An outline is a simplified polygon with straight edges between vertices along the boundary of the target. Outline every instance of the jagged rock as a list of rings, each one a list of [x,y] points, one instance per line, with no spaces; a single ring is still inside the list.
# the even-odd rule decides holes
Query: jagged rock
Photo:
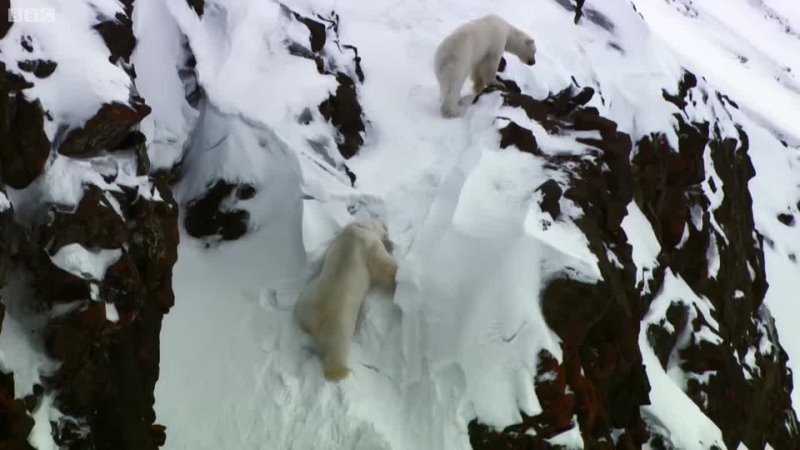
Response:
[[[793,227],[795,224],[795,219],[793,215],[785,213],[780,213],[782,214],[778,214],[777,218],[780,222],[789,227]]]
[[[365,131],[362,108],[359,104],[354,82],[349,76],[339,72],[336,78],[339,83],[336,93],[320,104],[318,108],[323,117],[337,128],[340,138],[337,143],[338,148],[342,156],[347,160],[355,155],[364,142],[363,136]]]
[[[662,95],[664,99],[676,105],[680,109],[684,109],[688,104],[686,100],[689,90],[697,86],[697,79],[695,75],[690,72],[686,71],[678,85],[678,91],[676,95],[669,94],[666,90],[662,90]]]
[[[2,164],[2,171],[3,181],[10,186],[19,189],[26,187],[40,174],[46,162],[50,152],[50,143],[44,131],[44,116],[42,108],[38,100],[33,102],[29,101],[20,93],[12,99],[6,95],[0,101],[0,108],[2,112],[0,116],[0,160]]]
[[[102,37],[106,45],[110,52],[109,60],[112,64],[116,64],[120,59],[125,62],[129,62],[136,43],[132,27],[133,0],[120,0],[123,6],[125,13],[117,13],[113,19],[107,20],[99,23],[93,27]]]
[[[563,194],[563,191],[556,181],[551,179],[545,182],[535,190],[542,193],[542,198],[540,202],[540,207],[543,212],[548,212],[554,220],[558,219],[561,213],[560,204],[560,200]]]
[[[0,444],[4,450],[33,450],[34,448],[28,442],[28,437],[34,425],[34,419],[27,414],[25,402],[22,400],[15,399],[14,390],[14,379],[13,374],[7,373],[0,373]]]
[[[0,62],[0,170],[3,182],[17,189],[23,188],[29,184],[40,174],[49,155],[50,149],[50,143],[44,131],[44,113],[38,100],[33,102],[26,99],[22,90],[33,86],[21,77],[6,71],[4,63]]]
[[[38,78],[46,78],[51,75],[57,69],[57,62],[50,60],[25,60],[23,61],[18,61],[17,65],[21,70],[32,73]]]
[[[84,287],[83,292],[72,296],[72,300],[82,301],[82,307],[51,322],[46,329],[47,350],[63,364],[47,384],[58,391],[57,406],[66,414],[78,418],[77,422],[60,423],[57,435],[60,444],[75,448],[116,449],[155,449],[163,440],[163,429],[154,426],[153,391],[158,375],[159,350],[158,341],[162,317],[173,304],[171,270],[177,259],[177,206],[168,189],[156,186],[162,201],[147,200],[136,195],[116,195],[122,217],[110,206],[108,194],[95,187],[88,188],[76,212],[55,212],[52,223],[42,231],[41,242],[50,242],[55,249],[68,243],[78,243],[88,247],[117,248],[123,250],[121,258],[109,267],[98,289],[98,301],[92,301],[87,281],[62,272],[61,277],[52,277],[53,271],[39,271],[39,277],[44,277],[40,286],[45,300],[59,300],[70,288],[70,283]],[[105,303],[112,303],[119,319],[107,317]]]
[[[0,15],[0,40],[7,34],[10,29],[12,25],[7,14],[3,14],[5,15]],[[8,11],[11,7],[10,0],[0,0],[0,11]]]
[[[535,418],[523,417],[523,422],[500,433],[490,431],[477,424],[471,425],[474,442],[503,442],[505,446],[473,446],[477,448],[549,448],[544,439],[572,427],[572,417],[577,416],[580,429],[588,448],[610,448],[612,427],[620,431],[617,441],[636,449],[650,438],[640,415],[640,406],[648,403],[649,386],[638,347],[638,335],[642,310],[641,296],[636,289],[631,250],[620,224],[633,195],[629,155],[632,147],[630,137],[618,131],[614,122],[601,116],[595,108],[583,106],[594,96],[594,90],[569,88],[539,101],[514,89],[500,90],[505,105],[520,108],[552,134],[563,134],[568,130],[599,131],[600,139],[581,138],[577,140],[585,145],[589,156],[541,155],[548,170],[564,172],[570,181],[562,195],[582,208],[584,215],[575,222],[588,239],[590,248],[597,258],[603,281],[592,284],[557,276],[547,282],[541,293],[543,314],[549,325],[561,338],[564,359],[560,364],[549,355],[539,355],[540,375],[548,372],[555,375],[536,377],[536,392],[544,412]],[[521,436],[526,429],[534,429],[536,436]],[[549,189],[557,199],[562,189],[554,182],[559,189]],[[620,270],[610,258],[609,253],[624,266]],[[488,89],[480,95],[487,95],[495,90]],[[518,130],[515,135],[527,134]]]
[[[30,53],[34,51],[33,43],[33,39],[28,35],[25,35],[21,37],[20,44],[24,50]]]
[[[252,198],[255,194],[255,187],[248,185],[242,185],[232,184],[224,180],[218,179],[210,184],[205,195],[190,201],[187,206],[185,225],[187,232],[194,237],[202,237],[217,236],[224,240],[235,240],[245,234],[248,228],[249,214],[246,210],[226,210],[221,209],[224,202],[234,196],[241,200]]]
[[[199,17],[202,17],[204,12],[204,0],[186,0],[189,7],[193,9]]]
[[[113,150],[118,148],[128,135],[131,127],[137,124],[152,111],[150,107],[145,104],[141,98],[135,98],[132,106],[119,103],[104,104],[92,118],[87,121],[83,128],[71,130],[59,147],[59,153],[69,156],[92,156],[104,150]]]
[[[356,81],[363,84],[364,78],[357,47],[340,44],[338,34],[339,16],[334,12],[327,18],[317,15],[316,20],[302,15],[290,9],[285,5],[281,5],[283,13],[294,20],[302,23],[309,29],[309,38],[308,47],[298,42],[288,42],[287,47],[291,54],[315,61],[319,74],[335,76],[338,83],[337,90],[319,105],[318,109],[325,119],[337,129],[336,141],[340,153],[346,160],[355,155],[363,144],[366,131],[365,118],[358,99]],[[342,53],[342,49],[353,51],[352,64],[347,67],[339,67],[337,60],[328,53],[330,52]],[[326,46],[330,41],[331,45]]]
[[[774,448],[798,448],[797,439],[789,430],[797,428],[797,420],[789,399],[790,374],[785,364],[787,356],[773,335],[765,335],[765,330],[773,330],[771,319],[762,305],[767,287],[761,236],[755,231],[748,182],[755,174],[748,155],[749,140],[744,130],[739,128],[737,137],[723,136],[717,123],[691,123],[681,114],[675,114],[678,123],[679,149],[672,149],[664,136],[652,135],[637,143],[638,154],[632,160],[636,201],[654,228],[662,249],[659,259],[680,275],[694,291],[706,297],[713,306],[714,319],[720,326],[713,331],[721,337],[720,344],[693,339],[684,347],[675,349],[683,362],[680,368],[690,374],[702,374],[713,370],[706,384],[693,379],[687,386],[687,394],[721,429],[727,446],[734,449],[742,442],[750,448],[763,448],[767,442]],[[686,72],[674,97],[664,92],[664,98],[682,109],[693,99],[709,97],[698,85],[696,76]],[[707,185],[714,191],[723,190],[722,204],[709,212],[709,200],[701,193],[700,185],[707,177],[704,167],[704,152],[709,152],[720,185],[710,177]],[[667,318],[676,332],[695,333],[712,319],[695,310],[696,319],[688,324],[682,313]],[[663,365],[675,344],[666,331],[652,328],[647,333]],[[762,339],[766,339],[777,348],[771,355],[758,355],[756,359],[757,372],[745,368],[743,362],[747,352]],[[709,272],[709,252],[716,253],[719,266],[713,274]],[[725,97],[718,95],[713,97],[722,103]]]
[[[513,121],[509,121],[508,125],[500,130],[501,139],[500,144],[500,148],[506,148],[512,145],[516,147],[520,151],[536,155],[541,155],[541,151],[532,132],[526,128],[520,126]]]

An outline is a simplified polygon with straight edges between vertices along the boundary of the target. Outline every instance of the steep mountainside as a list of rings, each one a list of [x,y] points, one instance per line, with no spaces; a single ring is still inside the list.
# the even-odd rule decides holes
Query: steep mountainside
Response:
[[[0,291],[4,311],[0,333],[0,447],[11,449],[453,449],[800,449],[792,366],[800,355],[800,331],[792,324],[800,247],[800,128],[800,8],[788,0],[528,0],[355,1],[351,0],[10,0],[23,20],[0,23]],[[371,216],[386,220],[400,267],[396,291],[369,293],[354,341],[351,377],[339,384],[325,382],[306,338],[293,322],[291,308],[337,230],[353,219]],[[441,119],[432,61],[437,43],[459,24],[488,13],[499,14],[537,39],[537,64],[529,67],[507,53],[497,74],[504,88],[489,88],[475,98],[463,91],[461,118]]]

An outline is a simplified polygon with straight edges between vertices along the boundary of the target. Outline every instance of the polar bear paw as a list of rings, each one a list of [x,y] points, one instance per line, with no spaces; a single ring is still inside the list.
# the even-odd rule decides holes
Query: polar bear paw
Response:
[[[323,373],[325,378],[330,381],[339,381],[347,378],[350,373],[350,369],[344,365],[338,362],[334,361],[325,361],[323,369]]]

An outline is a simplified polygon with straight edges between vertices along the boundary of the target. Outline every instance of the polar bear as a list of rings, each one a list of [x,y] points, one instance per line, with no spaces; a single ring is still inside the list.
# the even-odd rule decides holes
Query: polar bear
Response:
[[[324,377],[329,380],[340,380],[347,377],[350,371],[348,367],[349,348],[362,302],[371,286],[375,284],[393,289],[398,265],[390,252],[391,246],[385,224],[376,218],[352,223],[343,228],[333,240],[325,255],[320,273],[301,294],[295,306],[295,317],[302,329],[311,336],[315,350],[322,360]]]
[[[497,15],[490,15],[461,25],[442,41],[435,53],[434,68],[440,87],[441,115],[450,118],[458,116],[458,104],[461,88],[470,73],[473,83],[473,91],[477,95],[488,85],[502,86],[495,77],[503,52],[507,51],[517,56],[527,65],[535,64],[536,45],[532,38]]]

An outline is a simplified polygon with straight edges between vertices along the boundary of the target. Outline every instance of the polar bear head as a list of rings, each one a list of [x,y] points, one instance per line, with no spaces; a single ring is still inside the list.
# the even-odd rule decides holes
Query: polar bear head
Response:
[[[534,39],[518,29],[512,29],[509,34],[506,46],[506,50],[514,54],[524,63],[530,66],[535,64],[536,45]]]
[[[370,219],[360,222],[359,224],[362,228],[366,229],[375,234],[383,243],[388,252],[392,252],[394,247],[393,243],[389,238],[388,231],[384,222],[379,219]]]

